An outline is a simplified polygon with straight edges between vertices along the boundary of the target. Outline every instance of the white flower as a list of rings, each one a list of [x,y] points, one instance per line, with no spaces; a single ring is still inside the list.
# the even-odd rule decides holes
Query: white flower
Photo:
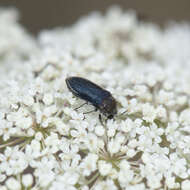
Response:
[[[108,144],[108,150],[111,154],[115,154],[116,153],[120,150],[121,146],[121,144],[117,141],[113,139],[109,141]]]
[[[129,132],[132,128],[133,126],[133,122],[129,119],[125,120],[127,121],[122,121],[120,125],[121,125],[120,128],[121,126],[121,131],[125,132],[125,133]]]
[[[80,166],[83,172],[84,177],[85,176],[89,176],[91,173],[92,172],[96,170],[97,169],[97,165],[98,155],[90,153],[90,154],[87,155],[81,163]]]
[[[91,133],[89,133],[84,140],[84,142],[87,148],[93,152],[96,152],[100,147],[101,149],[103,145],[104,145],[102,141],[95,135]]]
[[[178,103],[181,107],[182,106],[187,103],[187,97],[185,96],[181,96],[177,97],[177,101],[176,99],[177,105]]]
[[[20,190],[21,188],[21,184],[14,178],[13,177],[9,178],[6,182],[6,185],[8,189],[13,190]]]
[[[53,102],[53,98],[52,94],[48,93],[46,93],[45,95],[44,93],[43,102],[47,105],[51,105]]]
[[[30,174],[26,174],[22,176],[22,184],[26,187],[30,187],[32,185],[33,181],[33,176]]]
[[[53,170],[55,166],[56,168],[56,163],[54,159],[54,158],[49,157],[51,158],[48,159],[47,157],[43,157],[43,159],[38,162],[37,162],[32,166],[36,168],[34,174],[34,175],[41,187],[45,188],[46,187],[54,180],[56,176],[54,171]],[[48,182],[47,180],[48,178]]]
[[[157,176],[151,175],[147,177],[147,183],[149,187],[153,189],[157,189],[161,187],[161,176],[157,175],[155,175]]]
[[[23,97],[23,103],[28,106],[32,106],[34,103],[34,98],[32,96],[26,95]]]
[[[172,101],[171,101],[173,98],[174,94],[171,92],[167,92],[163,90],[160,90],[158,97],[158,102],[166,105],[172,105]]]
[[[165,120],[167,116],[167,114],[166,109],[162,106],[158,106],[156,109],[157,115],[158,117]]]
[[[27,159],[26,161],[26,156],[23,152],[19,151],[17,146],[13,147],[15,148],[11,148],[7,147],[4,153],[4,156],[1,158],[0,167],[1,172],[5,172],[7,176],[11,175],[15,175],[22,172],[27,168],[28,164]]]
[[[164,189],[188,189],[190,174],[189,158],[190,154],[190,102],[188,98],[190,94],[190,79],[189,75],[190,67],[190,25],[174,23],[167,26],[162,30],[154,23],[139,22],[134,11],[123,12],[119,7],[115,7],[103,15],[97,12],[81,19],[71,27],[53,29],[40,32],[37,38],[31,37],[18,22],[17,11],[12,9],[0,9],[0,97],[0,189],[4,190],[28,188],[32,190],[90,190],[115,190],[119,188],[127,190]],[[95,109],[94,105],[89,105],[92,101],[76,110],[85,101],[71,93],[64,80],[71,76],[77,76],[89,79],[111,93],[117,103],[118,112],[113,119],[106,118],[100,111],[84,114],[89,111]],[[102,94],[92,94],[97,102]],[[102,114],[102,122],[98,119],[98,114]],[[86,92],[91,87],[87,85]],[[99,106],[103,104],[96,102]]]
[[[186,180],[182,182],[182,187],[181,185],[182,190],[188,190],[190,186],[190,181],[188,180]]]
[[[172,189],[177,188],[179,188],[179,183],[176,183],[175,181],[175,177],[172,177],[170,176],[166,178],[166,183],[168,187]]]
[[[103,126],[99,125],[97,127],[96,125],[95,132],[97,136],[103,136],[105,132],[105,128],[104,130]]]
[[[145,185],[141,183],[142,184],[131,185],[127,186],[125,190],[146,190]]]
[[[32,118],[30,117],[22,117],[24,118],[20,118],[16,121],[16,125],[21,128],[23,129],[27,129],[31,127],[33,123]]]
[[[49,189],[52,190],[76,190],[78,189],[74,186],[78,179],[78,175],[75,173],[71,173],[67,172],[69,173],[66,172],[64,175],[60,176],[60,175],[54,180]]]
[[[190,123],[189,113],[190,115],[190,109],[184,109],[186,110],[182,111],[179,117],[179,120],[181,123],[189,125]]]
[[[48,147],[48,151],[52,153],[56,153],[59,149],[59,147],[61,143],[58,137],[57,133],[51,133],[44,141],[44,143],[46,147],[47,149]]]
[[[45,107],[44,111],[43,112],[44,116],[49,117],[57,112],[57,108],[56,105],[50,105],[52,106]]]
[[[40,141],[43,137],[43,136],[41,132],[37,132],[35,135],[35,139],[38,141]]]
[[[101,161],[98,161],[98,168],[101,175],[105,176],[109,174],[111,172],[112,166],[110,163],[105,163],[107,162],[103,160],[99,160]]]
[[[127,186],[133,181],[134,173],[130,168],[130,164],[125,160],[122,160],[119,165],[120,169],[119,173],[118,174],[118,179],[121,185],[126,187]]]
[[[133,149],[127,149],[126,151],[126,155],[130,158],[131,156],[131,159],[134,155],[135,157],[136,151]]]
[[[0,182],[2,182],[6,179],[6,175],[2,174],[0,174]]]
[[[7,190],[7,187],[5,186],[1,186],[0,184],[0,190]]]
[[[108,180],[100,182],[95,185],[94,190],[117,190],[117,188],[112,180]]]
[[[147,103],[143,105],[142,104],[143,118],[144,120],[148,122],[153,122],[156,117],[156,111],[154,107]]]

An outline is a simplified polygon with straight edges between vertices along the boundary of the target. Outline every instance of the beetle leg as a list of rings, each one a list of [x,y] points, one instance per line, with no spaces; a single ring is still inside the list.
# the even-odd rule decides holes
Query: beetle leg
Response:
[[[83,113],[84,116],[83,121],[85,118],[85,114],[91,113],[97,111],[97,107],[96,109],[86,112]]]
[[[128,110],[125,111],[118,115],[120,116],[125,114]]]
[[[102,120],[101,114],[99,114],[99,119],[100,123],[104,126],[104,124]]]
[[[88,102],[86,102],[84,103],[78,107],[73,110],[77,110],[86,104],[88,104]]]
[[[88,114],[89,113],[96,112],[97,110],[97,108],[94,108],[96,109],[86,112],[82,113],[84,114]]]
[[[84,116],[83,121],[85,118],[85,114],[86,114],[90,113],[95,112],[99,109],[96,108],[95,109],[90,111],[86,112],[83,113]]]

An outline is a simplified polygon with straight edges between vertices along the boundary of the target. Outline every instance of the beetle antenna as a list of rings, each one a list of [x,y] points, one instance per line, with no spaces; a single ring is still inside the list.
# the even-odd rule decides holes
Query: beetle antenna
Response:
[[[125,110],[125,111],[117,115],[117,117],[119,117],[125,114],[128,110]]]

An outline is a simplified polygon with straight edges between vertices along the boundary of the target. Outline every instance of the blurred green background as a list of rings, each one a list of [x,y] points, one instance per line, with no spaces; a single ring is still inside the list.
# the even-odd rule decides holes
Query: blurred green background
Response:
[[[51,28],[55,26],[60,26],[69,25],[75,22],[80,16],[85,15],[94,10],[98,10],[103,12],[112,5],[120,5],[124,9],[132,9],[136,10],[138,14],[142,17],[154,22],[161,24],[163,24],[169,20],[173,20],[180,21],[185,20],[189,22],[190,20],[190,0],[163,0],[159,1],[153,0],[100,0],[41,0],[0,0],[0,6],[9,6],[16,7],[20,10],[21,14],[21,22],[30,32],[36,33],[45,28]]]

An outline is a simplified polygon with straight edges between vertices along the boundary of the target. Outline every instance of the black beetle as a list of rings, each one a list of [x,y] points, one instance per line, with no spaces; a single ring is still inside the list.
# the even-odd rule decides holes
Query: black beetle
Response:
[[[79,77],[70,77],[66,78],[66,83],[69,90],[76,96],[92,104],[96,109],[93,111],[101,110],[99,111],[109,119],[112,119],[117,113],[117,111],[116,100],[115,100],[110,92],[104,89],[90,81],[86,79]],[[100,119],[101,121],[101,115],[99,115]]]

